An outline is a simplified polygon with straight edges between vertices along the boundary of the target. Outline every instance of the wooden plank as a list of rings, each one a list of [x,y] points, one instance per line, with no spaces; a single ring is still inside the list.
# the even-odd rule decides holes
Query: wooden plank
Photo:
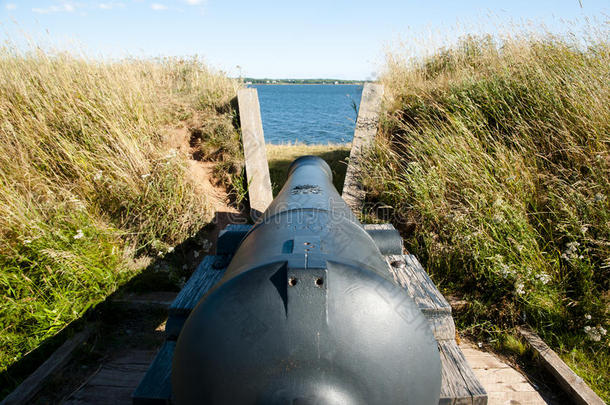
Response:
[[[166,341],[153,361],[150,367],[141,381],[133,394],[133,405],[144,405],[169,404],[171,395],[171,375],[173,355],[175,347],[175,342],[170,341]]]
[[[19,404],[28,403],[37,394],[49,377],[65,365],[71,358],[73,353],[79,346],[85,342],[93,331],[93,327],[86,327],[83,331],[79,332],[65,342],[35,371],[29,376],[11,393],[0,403],[2,405]]]
[[[441,374],[442,380],[440,404],[470,404],[483,405],[487,404],[487,393],[480,383],[454,340],[439,341],[439,349],[441,357]]]
[[[143,377],[147,371],[148,367],[155,355],[154,351],[144,350],[135,350],[123,354],[119,357],[105,364],[87,380],[87,382],[73,393],[62,403],[67,405],[71,405],[90,404],[88,405],[107,404],[128,405],[132,404],[132,395],[134,388]]]
[[[252,227],[252,225],[246,224],[229,224],[224,229],[219,232],[216,247],[216,254],[226,254],[233,255],[246,235]]]
[[[411,255],[389,255],[384,257],[388,264],[388,268],[397,282],[406,289],[416,302],[423,312],[441,312],[451,315],[451,307],[429,277],[415,256]]]
[[[575,373],[568,366],[534,331],[527,327],[520,327],[518,332],[523,336],[538,355],[540,360],[545,368],[555,377],[560,385],[576,404],[604,405],[603,400]]]
[[[174,315],[188,315],[204,294],[220,280],[226,269],[226,265],[219,268],[215,268],[216,263],[220,262],[229,263],[223,257],[215,255],[208,255],[202,261],[169,308],[169,313],[170,317]]]
[[[539,393],[535,391],[533,392],[520,391],[518,392],[503,392],[493,391],[488,394],[489,399],[488,400],[489,405],[503,405],[507,404],[530,405],[547,405],[548,403],[541,397]]]
[[[422,311],[428,322],[436,340],[438,341],[447,340],[454,340],[456,337],[456,333],[455,324],[451,315],[444,314],[433,312]]]
[[[361,160],[364,153],[372,146],[377,130],[383,92],[383,84],[366,83],[363,89],[349,160],[343,187],[342,196],[348,205],[356,215],[360,214],[363,204],[365,194],[361,183]]]
[[[519,382],[517,383],[507,383],[493,384],[495,383],[485,384],[484,386],[488,394],[489,395],[496,392],[517,393],[537,392],[533,386],[528,382]]]
[[[428,321],[434,335],[437,341],[455,339],[456,329],[451,313],[451,308],[429,277],[415,256],[411,255],[389,255],[384,257],[388,265],[388,269],[392,275],[396,283],[404,288],[413,299]]]
[[[250,206],[253,217],[258,218],[266,209],[273,199],[271,184],[261,117],[259,104],[257,90],[253,88],[245,88],[238,90],[238,103],[246,170]]]
[[[165,331],[167,339],[176,340],[184,323],[192,310],[203,296],[221,279],[224,274],[229,261],[229,257],[222,255],[208,255],[202,261],[169,308],[169,316],[165,327]]]
[[[475,372],[478,376],[479,381],[486,386],[489,384],[512,384],[527,383],[528,381],[525,376],[520,373],[514,369],[510,367],[505,367],[503,368],[494,368],[485,370],[477,369],[476,368]]]
[[[510,366],[494,356],[489,355],[486,353],[474,353],[467,351],[460,347],[461,350],[473,370],[480,369],[484,370],[497,369],[510,368]]]

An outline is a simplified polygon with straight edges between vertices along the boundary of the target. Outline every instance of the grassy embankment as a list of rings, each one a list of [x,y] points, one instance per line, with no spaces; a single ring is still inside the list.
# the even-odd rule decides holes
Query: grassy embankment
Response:
[[[404,234],[408,250],[417,254],[440,287],[469,301],[468,309],[460,318],[461,328],[503,348],[524,349],[516,338],[515,325],[529,323],[606,401],[610,401],[610,341],[606,332],[609,327],[610,247],[610,46],[607,30],[596,40],[534,35],[507,38],[501,44],[488,37],[473,37],[424,59],[409,60],[396,53],[389,56],[386,73],[381,77],[387,91],[386,110],[376,152],[370,157],[367,184],[371,200],[380,200],[394,207],[394,221]]]
[[[50,54],[37,50],[25,53],[4,46],[0,51],[0,299],[0,372],[52,336],[139,272],[149,262],[141,257],[163,255],[210,221],[212,214],[203,196],[194,192],[195,185],[186,174],[188,154],[169,148],[177,126],[183,125],[193,129],[195,143],[201,143],[199,158],[220,161],[218,174],[227,173],[240,153],[237,133],[232,124],[234,116],[230,103],[238,83],[210,70],[196,60],[128,60],[104,63],[64,54]]]

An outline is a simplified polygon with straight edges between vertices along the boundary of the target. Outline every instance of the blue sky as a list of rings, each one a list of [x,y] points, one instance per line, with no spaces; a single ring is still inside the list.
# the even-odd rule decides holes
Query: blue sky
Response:
[[[234,76],[239,75],[238,64],[244,76],[282,78],[303,78],[320,77],[350,79],[371,79],[383,63],[385,50],[403,43],[406,48],[439,45],[466,32],[489,32],[506,31],[509,22],[545,24],[550,31],[562,31],[567,26],[561,20],[577,20],[576,29],[582,29],[585,18],[609,22],[610,1],[592,0],[577,0],[523,0],[501,1],[477,0],[327,1],[312,0],[301,2],[282,1],[160,0],[36,0],[29,1],[0,0],[0,38],[21,42],[25,34],[39,43],[50,43],[57,47],[69,49],[79,48],[96,57],[122,57],[127,55],[139,57],[200,55],[209,64]]]

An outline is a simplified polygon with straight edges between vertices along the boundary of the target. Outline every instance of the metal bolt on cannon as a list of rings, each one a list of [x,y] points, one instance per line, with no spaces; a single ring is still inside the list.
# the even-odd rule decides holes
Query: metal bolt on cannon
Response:
[[[437,344],[426,320],[413,300],[398,286],[393,283],[381,252],[334,188],[330,167],[319,157],[305,156],[294,161],[289,170],[289,176],[282,190],[244,238],[219,283],[203,296],[185,323],[177,340],[172,369],[172,404],[318,404],[322,405],[409,404],[438,404],[441,385],[441,366]]]

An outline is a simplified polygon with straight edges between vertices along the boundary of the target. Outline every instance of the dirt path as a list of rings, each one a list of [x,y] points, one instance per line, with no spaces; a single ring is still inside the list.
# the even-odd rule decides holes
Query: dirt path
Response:
[[[175,153],[180,153],[188,156],[188,170],[187,175],[190,181],[195,185],[195,189],[198,194],[205,196],[214,212],[237,211],[230,206],[228,196],[224,188],[216,184],[213,173],[215,162],[206,162],[197,159],[197,146],[193,141],[192,131],[188,127],[183,125],[177,128],[171,128],[167,130],[167,136],[165,142],[168,154]]]

